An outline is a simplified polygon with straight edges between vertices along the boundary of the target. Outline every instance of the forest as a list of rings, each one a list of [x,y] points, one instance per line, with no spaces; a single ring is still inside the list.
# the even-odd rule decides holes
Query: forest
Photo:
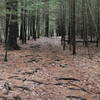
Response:
[[[100,0],[0,0],[0,100],[100,100]]]

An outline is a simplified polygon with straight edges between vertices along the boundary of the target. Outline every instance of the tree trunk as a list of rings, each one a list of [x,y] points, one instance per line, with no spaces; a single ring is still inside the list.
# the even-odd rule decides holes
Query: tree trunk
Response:
[[[46,5],[45,18],[45,36],[48,37],[49,37],[49,0],[45,0]]]
[[[18,29],[17,15],[17,9],[18,5],[16,4],[19,3],[15,0],[16,1],[8,1],[7,6],[8,6],[11,13],[9,17],[9,30],[8,41],[7,46],[8,44],[8,49],[13,50],[18,50],[19,49],[19,45],[18,47],[17,43]],[[12,12],[16,12],[16,14],[12,14]],[[6,27],[7,31],[8,31],[8,30]],[[7,22],[8,24],[8,21]]]
[[[72,8],[71,13],[71,33],[72,37],[71,35],[72,41],[73,51],[73,55],[77,54],[76,53],[76,40],[75,27],[75,0],[72,0],[71,4],[72,3],[71,7],[72,6],[71,10]]]

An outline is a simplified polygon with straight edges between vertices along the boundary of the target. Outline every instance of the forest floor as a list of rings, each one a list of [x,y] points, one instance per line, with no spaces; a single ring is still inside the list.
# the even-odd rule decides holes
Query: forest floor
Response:
[[[60,42],[60,38],[41,38],[36,41],[32,40],[28,41],[27,44],[23,45],[20,42],[19,45],[21,46],[21,50],[15,51],[9,51],[8,54],[8,62],[3,62],[4,56],[4,49],[1,45],[0,48],[0,100],[100,100],[100,49],[94,48],[96,47],[90,46],[89,49],[90,53],[89,54],[88,49],[80,45],[78,46],[77,51],[77,55],[75,56],[71,55],[71,53],[68,49],[68,47],[67,46],[65,51],[63,51]],[[71,97],[75,99],[70,99]]]

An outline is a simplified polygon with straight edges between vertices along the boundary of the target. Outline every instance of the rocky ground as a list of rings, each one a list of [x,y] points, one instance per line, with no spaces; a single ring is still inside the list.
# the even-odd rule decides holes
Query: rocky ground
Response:
[[[94,47],[89,47],[89,49],[85,48],[80,45],[77,49],[77,55],[75,56],[71,55],[71,53],[68,48],[69,47],[66,47],[66,51],[63,51],[60,43],[60,39],[58,38],[49,38],[51,39],[46,38],[42,38],[34,42],[33,40],[27,42],[27,44],[23,45],[22,46],[20,42],[21,50],[17,51],[9,51],[8,54],[8,62],[3,62],[4,56],[4,49],[1,45],[0,50],[0,100],[100,100],[100,50]]]

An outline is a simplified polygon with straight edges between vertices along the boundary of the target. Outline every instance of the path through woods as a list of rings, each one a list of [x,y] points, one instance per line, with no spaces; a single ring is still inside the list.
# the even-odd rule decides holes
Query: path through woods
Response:
[[[64,52],[62,49],[60,42],[60,38],[40,38],[40,39],[36,41],[32,40],[28,41],[28,43],[24,45],[19,44],[22,48],[18,51],[9,51],[8,54],[9,61],[7,63],[3,62],[4,52],[4,48],[0,46],[0,100],[72,100],[68,98],[76,98],[76,100],[100,100],[100,52],[98,52],[97,48],[90,47],[92,58],[92,60],[88,58],[87,52],[88,53],[87,47],[86,49],[81,49],[85,47],[82,47],[78,48],[78,53],[76,56],[72,56],[68,49]]]

